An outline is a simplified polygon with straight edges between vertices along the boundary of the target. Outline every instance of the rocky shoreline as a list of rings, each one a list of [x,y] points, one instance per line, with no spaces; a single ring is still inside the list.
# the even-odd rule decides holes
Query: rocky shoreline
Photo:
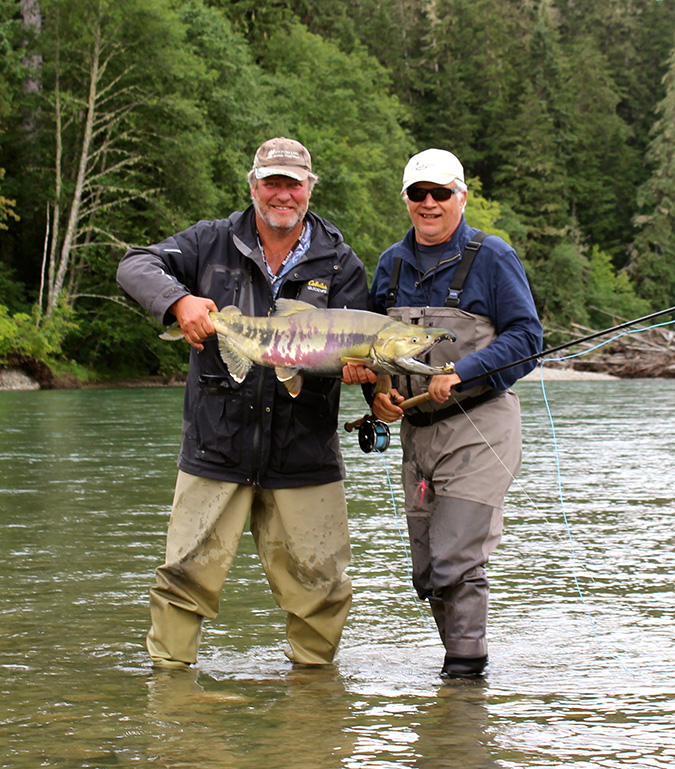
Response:
[[[12,368],[0,370],[0,390],[37,390],[41,389],[40,383],[30,377],[21,370]]]
[[[644,332],[637,339],[628,334],[598,351],[587,347],[587,356],[561,361],[548,361],[539,366],[521,381],[588,380],[607,380],[627,378],[675,378],[675,331],[664,328]],[[184,378],[166,378],[157,376],[93,382],[84,382],[71,375],[57,378],[45,363],[26,357],[17,357],[0,369],[0,390],[74,389],[87,388],[166,387],[184,386]]]
[[[43,389],[90,389],[156,387],[184,387],[185,381],[177,378],[172,379],[156,376],[94,382],[82,382],[73,377],[59,378],[52,377],[51,381],[42,383],[17,367],[8,367],[0,370],[0,391],[31,391]],[[538,367],[520,381],[551,381],[568,380],[572,381],[589,380],[607,381],[620,378],[609,373],[603,372],[578,370],[571,367],[562,367],[558,365],[547,364],[542,367]]]

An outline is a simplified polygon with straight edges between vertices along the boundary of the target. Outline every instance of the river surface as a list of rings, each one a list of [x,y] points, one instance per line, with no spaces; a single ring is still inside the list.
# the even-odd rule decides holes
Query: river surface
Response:
[[[520,383],[525,439],[523,468],[507,497],[505,536],[491,563],[490,666],[483,682],[443,684],[438,676],[443,654],[429,615],[412,594],[398,474],[400,459],[396,428],[388,451],[363,455],[354,434],[343,433],[353,548],[354,605],[334,669],[293,670],[283,655],[284,617],[272,601],[250,537],[246,534],[224,593],[220,617],[205,627],[199,667],[189,672],[152,672],[143,647],[148,622],[147,591],[162,555],[175,474],[182,394],[180,389],[96,390],[0,393],[0,766],[10,768],[194,767],[200,769],[481,769],[489,767],[664,768],[675,766],[675,380],[635,381]],[[343,398],[343,421],[364,414],[360,393],[350,389]]]

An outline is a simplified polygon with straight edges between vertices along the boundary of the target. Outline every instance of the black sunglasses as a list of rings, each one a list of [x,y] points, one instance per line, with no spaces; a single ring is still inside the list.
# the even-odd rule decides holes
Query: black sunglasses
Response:
[[[446,201],[450,199],[452,195],[460,191],[458,188],[437,187],[429,188],[424,188],[416,186],[411,186],[406,191],[407,198],[414,202],[421,202],[425,200],[430,193],[432,197],[435,201]]]

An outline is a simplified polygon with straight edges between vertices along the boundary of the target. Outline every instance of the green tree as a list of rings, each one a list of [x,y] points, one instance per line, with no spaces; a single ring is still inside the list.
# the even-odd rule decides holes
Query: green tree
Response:
[[[15,221],[19,221],[19,217],[16,213],[15,209],[16,201],[7,198],[0,194],[0,230],[4,230],[8,229],[8,220],[12,219]],[[0,168],[0,183],[4,178],[6,169]],[[0,185],[0,191],[2,188]]]
[[[175,82],[165,82],[165,98],[159,98],[157,84],[171,73],[187,69],[180,53],[180,28],[166,0],[131,0],[122,7],[108,0],[98,0],[83,6],[70,0],[43,0],[40,32],[25,58],[40,61],[40,87],[28,90],[7,131],[12,147],[12,178],[22,180],[16,203],[23,220],[14,240],[18,258],[30,272],[35,289],[44,276],[44,306],[49,316],[64,292],[72,298],[88,290],[87,277],[103,249],[123,243],[122,225],[152,193],[158,173],[170,165],[166,155],[156,155],[169,140],[175,142],[187,130],[176,125],[183,116]],[[193,177],[199,179],[199,119],[196,113],[189,122]],[[22,131],[22,114],[28,111],[35,123],[36,131]],[[179,54],[171,56],[164,47],[173,41]],[[174,151],[172,161],[179,158],[179,151]],[[190,190],[197,192],[198,182]]]
[[[675,271],[673,267],[675,256],[675,47],[670,55],[668,70],[664,78],[665,96],[658,106],[658,119],[653,126],[652,137],[646,157],[652,170],[650,178],[640,188],[638,196],[641,211],[634,219],[640,233],[636,238],[628,271],[637,283],[639,295],[649,301],[654,310],[672,305],[675,294]]]
[[[626,236],[634,205],[634,190],[629,181],[635,174],[637,155],[630,143],[632,131],[618,113],[621,96],[613,79],[606,58],[590,35],[579,39],[566,51],[561,63],[560,90],[555,101],[559,106],[558,131],[561,142],[558,156],[566,171],[567,184],[564,194],[568,202],[568,207],[586,242],[599,244],[601,248],[614,256],[619,267],[626,262]]]
[[[386,73],[373,58],[361,51],[349,55],[297,24],[272,36],[266,45],[263,66],[270,76],[275,92],[271,101],[276,119],[276,133],[297,138],[309,148],[320,180],[312,198],[312,207],[337,225],[362,259],[372,268],[385,246],[401,237],[407,226],[405,207],[399,201],[401,172],[411,153],[411,144],[400,123],[403,112],[400,102],[387,94],[389,83]]]
[[[260,69],[253,63],[244,38],[235,32],[223,12],[198,0],[183,2],[177,17],[181,34],[173,43],[180,48],[181,65],[178,72],[165,71],[156,84],[156,95],[148,106],[140,104],[133,113],[135,124],[147,139],[142,145],[146,158],[138,183],[153,194],[115,210],[117,229],[126,242],[152,243],[201,219],[227,216],[233,209],[245,207],[251,201],[245,179],[260,135],[269,134],[271,92]],[[79,297],[79,316],[87,318],[77,333],[72,333],[66,343],[66,352],[108,374],[174,373],[186,365],[185,347],[168,345],[158,339],[158,325],[145,313],[138,314],[135,307],[98,299],[97,295],[115,295],[114,273],[125,248],[100,248],[94,275],[102,287],[95,296]],[[159,115],[154,102],[163,102]]]
[[[533,291],[538,311],[548,324],[561,329],[569,328],[573,322],[586,324],[588,320],[586,305],[586,285],[589,267],[588,262],[573,243],[562,241],[552,249],[544,265],[540,265],[531,273]]]
[[[611,317],[615,323],[647,314],[650,310],[649,303],[637,296],[635,285],[631,282],[626,271],[615,272],[610,254],[601,250],[597,245],[591,249],[589,279],[586,294],[586,305],[590,324],[596,328],[601,328],[607,325],[607,316]]]

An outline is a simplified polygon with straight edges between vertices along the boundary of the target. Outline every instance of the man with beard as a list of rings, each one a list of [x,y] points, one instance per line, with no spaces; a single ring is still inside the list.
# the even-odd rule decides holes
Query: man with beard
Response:
[[[332,224],[308,210],[317,176],[312,173],[310,152],[299,142],[280,136],[263,143],[257,151],[248,178],[253,205],[224,219],[203,221],[152,246],[131,248],[119,264],[118,284],[163,323],[177,321],[192,348],[185,396],[182,444],[164,564],[157,569],[150,604],[152,625],[147,638],[147,648],[155,666],[184,667],[196,662],[203,619],[217,616],[221,592],[249,515],[252,534],[275,600],[287,616],[288,658],[298,665],[326,665],[333,661],[351,602],[351,583],[346,571],[350,556],[343,465],[337,433],[340,382],[336,379],[308,377],[299,395],[293,400],[272,369],[254,366],[241,384],[233,379],[221,359],[209,312],[234,304],[246,315],[269,316],[277,298],[299,299],[321,308],[367,308],[367,282],[364,266]]]

